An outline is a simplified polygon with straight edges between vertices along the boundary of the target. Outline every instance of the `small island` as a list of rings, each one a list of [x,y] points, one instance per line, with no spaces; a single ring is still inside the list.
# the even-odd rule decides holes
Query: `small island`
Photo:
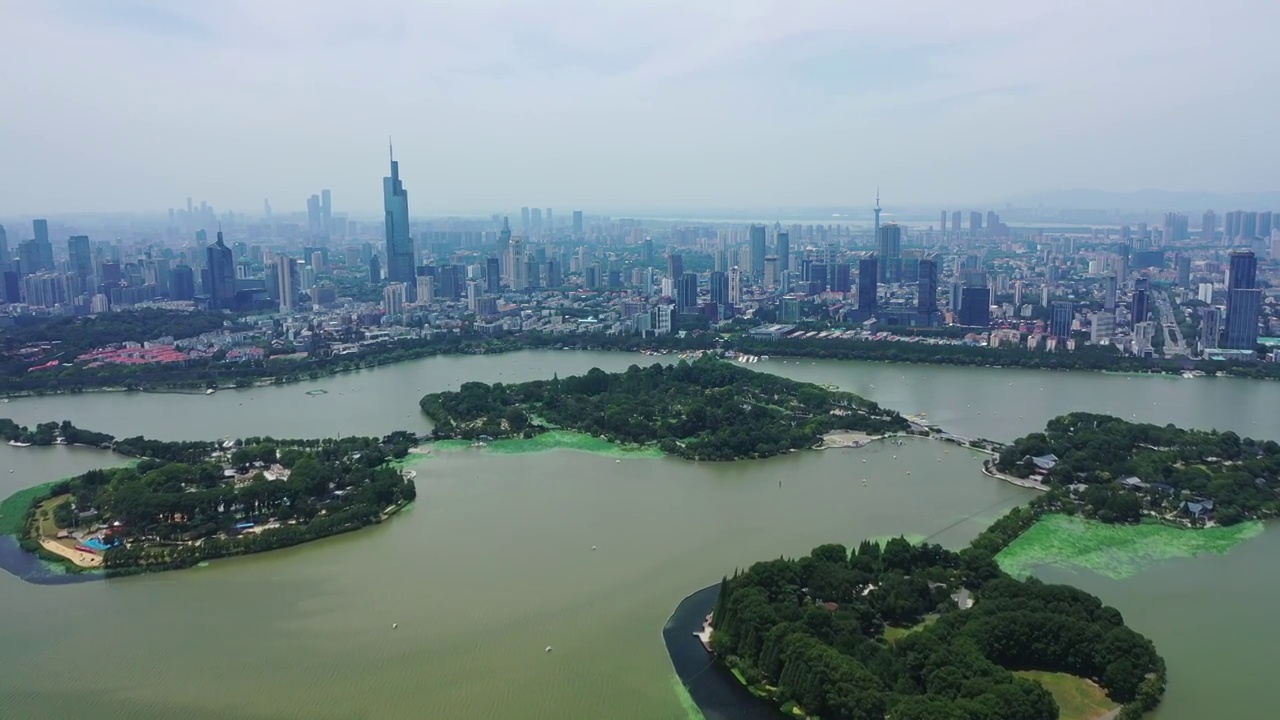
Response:
[[[1029,434],[1006,446],[988,468],[991,473],[1035,482],[1049,491],[1048,507],[1070,515],[1079,515],[1108,523],[1134,523],[1145,519],[1191,527],[1229,526],[1248,520],[1268,518],[1280,515],[1280,443],[1239,437],[1235,432],[1202,431],[1130,422],[1112,416],[1074,412],[1049,421],[1044,432]]]
[[[607,373],[595,367],[584,375],[514,384],[467,382],[457,391],[427,394],[419,404],[434,424],[433,437],[481,440],[508,437],[531,437],[549,430],[566,429],[598,436],[623,445],[656,445],[667,453],[689,459],[719,461],[768,457],[817,445],[827,432],[845,431],[874,436],[907,431],[910,425],[902,416],[854,394],[757,372],[705,355],[695,360],[672,365],[654,364],[646,368],[633,365],[623,373]]]
[[[405,457],[417,439],[411,432],[395,432],[383,438],[355,437],[315,440],[283,440],[264,438],[202,442],[164,442],[140,437],[117,439],[107,434],[80,429],[69,423],[44,423],[31,430],[5,419],[0,420],[0,437],[16,444],[81,444],[107,449],[139,460],[127,467],[94,470],[20,494],[28,503],[23,521],[14,524],[22,549],[70,565],[73,570],[102,569],[108,577],[191,567],[210,559],[268,551],[350,531],[386,520],[416,498],[412,472],[398,470],[391,461]]]
[[[1007,544],[1034,521],[1036,512],[1019,507],[958,553],[930,543],[915,545],[899,537],[884,543],[866,541],[851,551],[840,545],[821,545],[804,558],[764,561],[722,582],[709,623],[700,635],[719,661],[758,697],[796,718],[818,716],[826,720],[943,720],[1095,720],[1102,717],[1137,718],[1158,705],[1165,688],[1165,664],[1149,640],[1126,626],[1120,612],[1080,589],[1009,577],[992,561],[992,552]]]

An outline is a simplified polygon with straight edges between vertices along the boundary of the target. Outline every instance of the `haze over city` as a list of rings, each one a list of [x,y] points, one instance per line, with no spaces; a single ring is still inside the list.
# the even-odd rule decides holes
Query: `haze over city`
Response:
[[[0,1],[7,32],[0,51],[7,111],[0,114],[0,215],[165,210],[194,195],[228,211],[258,211],[266,197],[279,207],[299,206],[318,187],[327,187],[352,214],[380,214],[388,134],[415,194],[414,215],[465,214],[532,204],[608,212],[844,206],[866,208],[879,185],[896,205],[991,203],[1077,187],[1129,193],[1143,188],[1234,195],[1272,191],[1280,147],[1264,141],[1275,113],[1274,62],[1269,44],[1229,38],[1222,28],[1272,27],[1280,17],[1278,4],[1253,0],[1104,3],[1084,2],[884,3],[743,1],[732,3],[618,2],[361,2],[174,4],[148,1],[89,3]]]

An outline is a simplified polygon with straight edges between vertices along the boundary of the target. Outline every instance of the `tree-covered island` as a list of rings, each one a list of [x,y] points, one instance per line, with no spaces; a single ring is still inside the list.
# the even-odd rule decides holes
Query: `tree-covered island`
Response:
[[[884,544],[865,542],[851,552],[841,545],[821,545],[804,558],[763,561],[723,582],[713,614],[712,649],[755,694],[796,716],[840,720],[1056,720],[1061,710],[1053,695],[1036,679],[1047,677],[1073,697],[1092,692],[1104,708],[1120,707],[1120,720],[1136,719],[1159,703],[1165,687],[1165,668],[1151,641],[1126,626],[1120,612],[1087,593],[1071,587],[1009,578],[991,560],[991,550],[1005,544],[1035,515],[1020,507],[958,553],[931,544],[913,545],[900,537]],[[1096,709],[1071,708],[1073,717],[1096,718]]]
[[[384,521],[415,499],[416,493],[411,473],[399,471],[390,461],[405,457],[416,440],[412,433],[397,432],[382,438],[356,437],[315,440],[284,440],[256,437],[235,441],[165,442],[140,437],[117,439],[108,434],[79,429],[68,422],[42,424],[31,430],[6,419],[0,420],[0,438],[19,444],[69,443],[96,446],[140,460],[131,466],[94,470],[49,485],[32,498],[18,537],[23,549],[84,568],[104,568],[108,576],[191,567],[205,560],[284,548]]]
[[[993,465],[998,472],[1021,478],[1033,478],[1049,486],[1052,504],[1068,514],[1081,514],[1106,522],[1137,522],[1144,516],[1198,527],[1209,524],[1230,525],[1246,520],[1280,515],[1280,443],[1239,437],[1236,433],[1192,430],[1130,422],[1111,416],[1074,412],[1049,421],[1044,432],[1028,434],[1005,447]]]
[[[457,391],[427,394],[419,404],[435,425],[434,437],[474,439],[529,436],[557,428],[598,435],[620,444],[657,444],[664,452],[695,460],[726,460],[767,457],[815,445],[826,432],[843,430],[875,435],[908,430],[908,422],[897,413],[858,396],[751,370],[706,355],[694,361],[670,365],[632,366],[623,373],[607,373],[595,367],[584,375],[514,384],[467,382]]]

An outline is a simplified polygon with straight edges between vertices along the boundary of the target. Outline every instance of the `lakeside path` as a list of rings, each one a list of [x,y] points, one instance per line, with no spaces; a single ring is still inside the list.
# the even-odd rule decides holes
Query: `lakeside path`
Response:
[[[993,466],[984,463],[982,466],[982,472],[986,475],[993,478],[1002,480],[1021,487],[1046,492],[1052,489],[1043,483],[1034,480],[1019,478],[996,471]]]

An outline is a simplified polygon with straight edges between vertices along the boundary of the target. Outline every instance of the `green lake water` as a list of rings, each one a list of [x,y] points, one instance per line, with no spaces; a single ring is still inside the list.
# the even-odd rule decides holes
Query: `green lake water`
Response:
[[[36,586],[0,573],[0,718],[630,718],[682,720],[689,715],[674,687],[661,636],[662,624],[682,597],[755,560],[804,552],[818,544],[903,534],[958,546],[1031,492],[982,476],[976,454],[941,443],[914,439],[902,447],[878,442],[864,449],[803,452],[759,462],[715,464],[561,448],[530,452],[459,448],[414,460],[420,499],[410,511],[377,528],[275,553],[224,561],[190,571],[67,586]],[[22,423],[64,419],[116,434],[188,439],[261,434],[288,438],[427,429],[415,405],[419,395],[471,379],[508,382],[654,361],[621,353],[532,352],[498,356],[430,359],[298,385],[190,396],[111,393],[15,400],[0,411]],[[1131,624],[1154,639],[1170,665],[1171,690],[1158,720],[1269,719],[1280,700],[1268,663],[1275,638],[1269,619],[1280,576],[1272,571],[1280,535],[1270,528],[1226,553],[1149,559],[1121,580],[1079,566],[1051,567],[1032,558],[1027,569],[1046,578],[1076,583],[1122,609]],[[1280,383],[1209,379],[1192,380],[963,368],[772,360],[751,367],[852,390],[907,413],[923,411],[953,431],[1008,440],[1068,410],[1092,410],[1276,438]],[[20,449],[0,444],[0,495],[122,459],[78,448]]]

